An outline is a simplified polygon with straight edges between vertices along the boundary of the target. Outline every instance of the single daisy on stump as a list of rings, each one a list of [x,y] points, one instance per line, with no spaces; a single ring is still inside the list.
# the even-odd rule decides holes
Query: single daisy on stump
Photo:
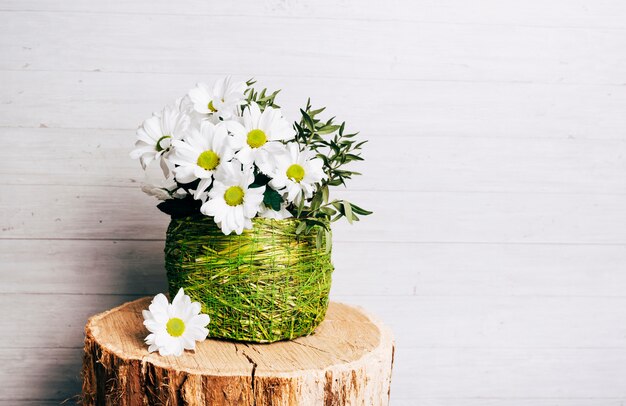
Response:
[[[169,159],[176,167],[174,171],[176,180],[181,183],[188,184],[198,179],[200,180],[193,197],[198,200],[201,195],[212,183],[214,174],[221,165],[234,157],[234,151],[230,144],[231,137],[227,133],[226,127],[222,124],[216,125],[204,120],[198,128],[192,128],[183,139],[173,141],[174,152]]]
[[[145,339],[149,352],[158,351],[160,355],[165,356],[169,355],[180,356],[186,350],[195,350],[196,341],[205,341],[209,331],[206,327],[210,321],[210,316],[201,313],[201,304],[197,302],[192,303],[190,297],[185,294],[181,287],[170,305],[165,295],[161,294],[156,295],[148,309],[142,311],[145,327],[151,332]]]
[[[244,228],[251,229],[252,225],[251,219],[257,215],[264,197],[265,186],[251,188],[250,186],[254,181],[254,175],[251,167],[242,168],[242,164],[235,159],[223,164],[217,173],[212,187],[208,194],[208,200],[201,206],[200,211],[207,216],[213,216],[216,223],[226,236],[234,231],[238,235],[242,233]]]

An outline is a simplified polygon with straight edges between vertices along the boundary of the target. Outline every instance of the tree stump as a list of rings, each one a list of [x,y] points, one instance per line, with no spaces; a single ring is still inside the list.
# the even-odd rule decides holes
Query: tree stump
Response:
[[[83,405],[169,405],[253,405],[257,406],[296,405],[388,405],[394,347],[391,331],[360,310],[344,304],[330,303],[326,318],[313,335],[271,344],[251,344],[209,339],[197,345],[195,352],[186,351],[181,357],[162,357],[156,353],[149,354],[143,340],[148,333],[142,324],[141,310],[149,306],[151,298],[142,298],[93,317],[87,322],[83,371]]]

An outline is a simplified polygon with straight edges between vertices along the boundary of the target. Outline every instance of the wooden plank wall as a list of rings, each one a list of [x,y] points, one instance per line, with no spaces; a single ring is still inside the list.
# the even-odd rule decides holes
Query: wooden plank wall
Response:
[[[49,405],[78,393],[83,324],[88,316],[128,300],[165,290],[162,251],[167,220],[139,190],[140,166],[128,158],[138,123],[195,84],[229,73],[243,79],[255,76],[262,85],[284,89],[281,100],[291,118],[309,95],[370,139],[362,176],[348,192],[338,192],[377,212],[360,225],[336,225],[334,299],[358,304],[383,318],[395,331],[398,345],[392,390],[392,405],[455,406],[620,406],[626,400],[626,4],[619,0],[385,0],[241,0],[236,2],[127,0],[0,0],[0,305],[0,405]]]

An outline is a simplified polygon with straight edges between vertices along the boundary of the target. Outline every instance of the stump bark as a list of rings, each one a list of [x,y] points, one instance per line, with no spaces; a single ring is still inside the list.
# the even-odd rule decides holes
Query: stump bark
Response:
[[[155,353],[149,354],[143,340],[148,333],[142,324],[141,310],[148,308],[151,298],[142,298],[93,317],[87,322],[83,371],[83,404],[124,406],[149,405],[238,405],[271,406],[282,405],[388,405],[394,347],[391,332],[379,322],[359,309],[344,304],[330,303],[326,318],[311,336],[269,344],[253,344],[213,340],[207,340],[197,345],[195,352],[186,351],[181,357],[162,357]]]

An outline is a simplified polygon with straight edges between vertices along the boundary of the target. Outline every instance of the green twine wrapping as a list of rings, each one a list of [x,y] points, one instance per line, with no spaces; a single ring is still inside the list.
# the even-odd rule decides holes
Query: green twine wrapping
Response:
[[[253,230],[245,230],[241,235],[224,235],[211,218],[203,216],[173,219],[168,227],[165,249],[165,261],[171,298],[182,287],[192,300],[202,303],[202,311],[210,316],[209,337],[262,343],[294,338],[310,334],[324,318],[327,308],[333,268],[330,251],[326,253],[326,237],[323,229],[316,227],[309,234],[296,235],[296,228],[300,221],[296,219],[276,220],[260,218],[253,219]],[[318,248],[316,241],[319,232],[322,245]]]

